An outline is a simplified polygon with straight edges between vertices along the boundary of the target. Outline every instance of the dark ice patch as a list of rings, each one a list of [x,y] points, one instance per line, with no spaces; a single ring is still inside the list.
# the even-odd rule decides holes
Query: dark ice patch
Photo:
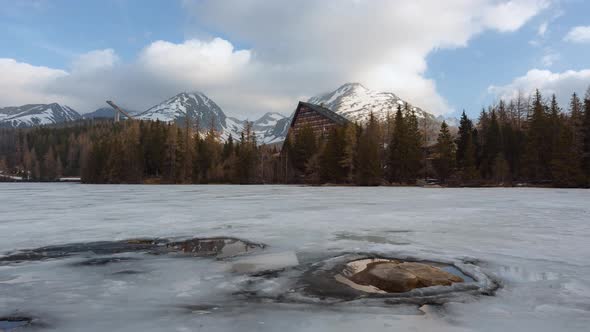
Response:
[[[138,260],[137,258],[125,257],[102,257],[100,258],[94,258],[72,263],[71,266],[103,266],[115,263],[133,261]]]
[[[257,250],[264,249],[267,245],[229,237],[217,237],[213,238],[193,238],[186,240],[151,239],[149,238],[133,239],[118,241],[101,241],[50,246],[13,252],[0,258],[0,265],[22,262],[64,258],[85,254],[93,254],[99,256],[106,256],[133,252],[153,254],[160,254],[179,253],[188,254],[192,256],[225,258],[247,253]],[[81,266],[97,266],[125,260],[121,258],[113,257],[111,258],[94,258],[78,264]]]
[[[218,238],[205,238],[201,239],[197,238],[183,241],[167,243],[167,248],[173,251],[180,252],[194,256],[202,256],[200,257],[214,256],[218,258],[224,258],[231,257],[263,249],[267,246],[263,244],[255,243],[233,238],[220,237]]]
[[[10,316],[6,317],[0,317],[0,331],[13,331],[19,328],[28,326],[32,325],[33,319],[29,317],[17,316]]]

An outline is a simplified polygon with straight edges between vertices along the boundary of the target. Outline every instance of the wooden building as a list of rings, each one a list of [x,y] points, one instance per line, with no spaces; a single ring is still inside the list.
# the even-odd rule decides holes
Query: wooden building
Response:
[[[311,127],[316,135],[318,137],[323,136],[330,132],[331,129],[338,126],[344,126],[349,122],[346,118],[324,107],[306,102],[299,102],[289,128],[289,134],[296,136],[301,129],[307,126]]]

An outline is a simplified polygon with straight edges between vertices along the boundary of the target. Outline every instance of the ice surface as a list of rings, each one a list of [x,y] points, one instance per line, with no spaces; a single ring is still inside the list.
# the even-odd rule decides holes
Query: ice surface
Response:
[[[294,186],[98,186],[63,183],[46,184],[0,183],[0,255],[24,249],[79,242],[122,240],[132,238],[212,237],[219,236],[235,237],[269,245],[262,253],[227,259],[127,253],[104,257],[89,252],[67,258],[0,265],[0,316],[31,316],[48,328],[63,331],[320,331],[586,331],[590,323],[590,191],[554,189],[465,189],[300,187]],[[345,252],[377,252],[474,263],[503,285],[494,296],[477,296],[439,306],[383,305],[367,302],[331,305],[273,302],[262,298],[245,300],[237,295],[252,279],[246,272],[285,268],[313,262]],[[265,292],[286,291],[293,281],[286,278],[261,278],[260,286]]]

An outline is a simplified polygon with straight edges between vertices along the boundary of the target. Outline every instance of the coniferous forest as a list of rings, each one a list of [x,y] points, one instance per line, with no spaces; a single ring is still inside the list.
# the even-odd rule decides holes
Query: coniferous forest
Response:
[[[588,187],[590,183],[590,92],[583,98],[573,93],[568,105],[559,105],[554,95],[547,99],[538,91],[529,98],[519,97],[509,101],[502,101],[481,111],[478,119],[470,119],[463,111],[458,129],[450,128],[444,121],[436,135],[435,144],[427,144],[431,139],[415,114],[401,106],[383,122],[372,116],[365,124],[351,124],[334,129],[324,137],[317,137],[311,128],[303,128],[296,137],[291,134],[282,146],[259,146],[249,124],[240,137],[230,137],[225,143],[220,140],[215,130],[201,130],[187,124],[183,126],[168,123],[130,120],[118,123],[106,120],[79,121],[58,126],[23,129],[0,129],[0,172],[5,175],[18,176],[31,181],[54,181],[63,177],[81,177],[83,183],[163,183],[167,184],[214,183],[250,184],[275,183],[374,185],[408,185],[434,183],[451,186],[498,186],[531,185],[563,187]]]

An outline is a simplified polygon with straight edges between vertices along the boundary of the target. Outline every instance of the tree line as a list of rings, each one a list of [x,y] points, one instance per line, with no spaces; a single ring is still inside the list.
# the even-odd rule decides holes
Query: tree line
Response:
[[[520,184],[565,187],[588,187],[590,183],[590,88],[583,101],[575,92],[565,112],[559,105],[555,95],[546,101],[538,90],[529,99],[520,95],[513,100],[500,102],[481,111],[476,123],[463,112],[457,132],[453,133],[446,122],[442,122],[435,144],[428,145],[427,131],[421,130],[415,113],[406,105],[379,123],[372,114],[365,125],[353,124],[335,129],[326,137],[317,138],[311,128],[302,128],[298,135],[288,137],[283,152],[288,160],[285,182],[318,184],[329,183],[340,183],[364,185],[435,183],[453,186],[509,186]]]
[[[282,147],[259,145],[249,123],[239,137],[229,137],[224,143],[213,128],[203,130],[187,121],[182,125],[160,122],[128,120],[123,122],[89,120],[55,126],[24,129],[0,129],[0,172],[33,181],[54,181],[62,177],[80,177],[84,183],[161,183],[178,184],[201,183],[233,183],[237,184],[280,183],[371,185],[438,183],[451,186],[488,186],[525,184],[565,187],[587,187],[590,183],[590,91],[583,99],[574,93],[565,111],[553,96],[546,101],[538,90],[532,97],[519,96],[513,100],[500,102],[481,111],[477,121],[473,121],[463,111],[458,128],[451,128],[443,121],[433,145],[431,135],[408,105],[400,106],[382,122],[371,114],[366,123],[350,123],[319,136],[309,127],[302,128],[297,135],[290,133]]]

